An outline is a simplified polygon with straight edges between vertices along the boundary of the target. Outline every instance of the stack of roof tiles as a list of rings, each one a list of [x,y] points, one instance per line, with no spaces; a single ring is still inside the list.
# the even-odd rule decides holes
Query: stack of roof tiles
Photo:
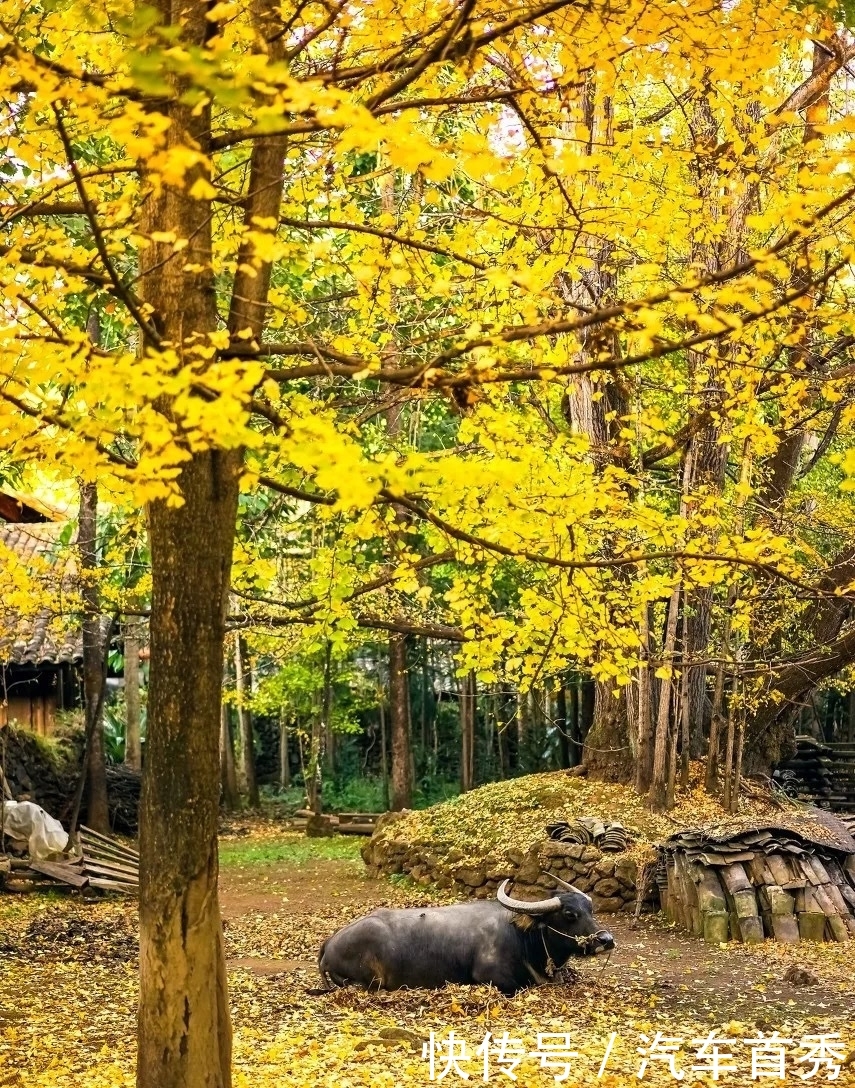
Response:
[[[714,944],[736,939],[751,944],[768,937],[785,942],[855,939],[855,842],[849,820],[841,821],[827,813],[812,809],[764,825],[738,820],[718,827],[681,831],[660,844],[660,893],[665,913],[685,929]]]
[[[855,811],[855,742],[843,742],[824,744],[809,736],[797,736],[796,741],[796,752],[790,759],[779,765],[774,774],[774,779],[783,791],[800,801],[837,811]]]
[[[593,817],[583,817],[572,821],[564,821],[548,825],[546,829],[549,839],[586,845],[593,845],[604,852],[620,852],[626,850],[629,844],[629,832],[618,822],[605,822]]]

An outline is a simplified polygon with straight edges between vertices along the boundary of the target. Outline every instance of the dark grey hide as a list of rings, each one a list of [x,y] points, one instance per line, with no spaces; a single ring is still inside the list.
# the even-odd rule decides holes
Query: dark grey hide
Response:
[[[331,986],[354,984],[370,989],[437,988],[449,983],[468,984],[492,984],[508,996],[531,986],[547,982],[553,967],[562,967],[571,956],[614,948],[612,935],[595,924],[590,897],[575,889],[540,902],[530,903],[509,899],[501,886],[498,900],[478,901],[436,908],[379,909],[339,930],[321,946],[318,964],[322,978]]]

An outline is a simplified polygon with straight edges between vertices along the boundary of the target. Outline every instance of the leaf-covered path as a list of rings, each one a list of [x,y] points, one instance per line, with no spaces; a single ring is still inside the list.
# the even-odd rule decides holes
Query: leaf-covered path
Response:
[[[750,1037],[776,1030],[797,1042],[807,1036],[840,1031],[851,1053],[855,997],[848,975],[849,946],[714,948],[683,937],[651,918],[633,930],[628,919],[609,919],[619,943],[611,958],[581,961],[581,980],[573,987],[541,988],[508,1000],[483,987],[372,995],[350,990],[314,997],[305,991],[319,986],[314,963],[320,942],[337,927],[374,906],[437,903],[435,894],[409,884],[366,880],[354,840],[306,840],[270,825],[248,824],[244,835],[238,825],[223,840],[221,888],[235,1029],[235,1084],[249,1088],[335,1084],[347,1088],[370,1084],[416,1086],[430,1083],[420,1047],[431,1031],[443,1039],[451,1028],[466,1043],[470,1062],[461,1066],[480,1082],[484,1073],[473,1053],[488,1031],[500,1039],[505,1030],[530,1053],[540,1033],[570,1033],[578,1057],[565,1084],[580,1085],[595,1079],[610,1038],[615,1039],[601,1084],[617,1088],[638,1082],[638,1046],[658,1031],[687,1040],[677,1063],[692,1079],[693,1041],[715,1029],[731,1040],[730,1051],[745,1065]],[[44,1088],[133,1085],[136,982],[136,920],[134,907],[118,902],[85,903],[69,898],[7,896],[0,899],[0,1084]],[[553,1073],[528,1054],[517,1071],[521,1085],[555,1085]],[[665,1063],[652,1063],[644,1076],[647,1083],[675,1083]],[[811,986],[791,981],[793,968],[808,969],[817,979]],[[749,1084],[747,1073],[722,1073],[719,1084]],[[855,1067],[843,1067],[836,1084],[855,1084]],[[508,1081],[497,1067],[489,1079]],[[445,1083],[465,1083],[449,1073]]]
[[[768,943],[758,952],[735,945],[714,949],[655,918],[643,917],[637,927],[623,914],[599,919],[616,935],[617,947],[610,957],[580,962],[585,989],[631,991],[653,1002],[679,1006],[700,1014],[751,1016],[838,1012],[855,1021],[855,990],[850,981],[848,946],[789,949]],[[346,855],[350,842],[344,840],[338,857],[293,857],[287,845],[264,852],[252,851],[244,862],[238,849],[232,855],[238,863],[226,866],[221,881],[221,902],[232,969],[243,969],[265,976],[294,973],[294,984],[316,987],[315,962],[320,941],[335,929],[374,907],[443,902],[435,892],[366,879],[361,862]],[[789,967],[808,968],[816,981],[789,971]],[[317,846],[315,853],[330,852],[331,847]]]

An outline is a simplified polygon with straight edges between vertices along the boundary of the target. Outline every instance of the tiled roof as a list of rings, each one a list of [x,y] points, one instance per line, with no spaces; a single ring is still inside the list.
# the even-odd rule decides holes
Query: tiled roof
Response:
[[[15,523],[42,523],[54,520],[58,520],[57,516],[37,500],[10,490],[0,490],[0,520]]]
[[[46,608],[32,615],[22,616],[6,612],[0,594],[0,664],[24,664],[33,666],[82,661],[82,635],[78,618],[71,619],[57,615],[52,609]],[[41,565],[46,568],[45,578],[55,582],[57,588],[74,577],[73,564],[68,560],[59,564],[55,563],[56,550],[67,524],[60,522],[9,524],[0,523],[0,543],[13,552],[23,563]]]
[[[61,536],[68,523],[60,522],[29,523],[17,524],[0,522],[0,544],[4,545],[23,561],[28,561],[36,557],[50,561],[58,547]]]

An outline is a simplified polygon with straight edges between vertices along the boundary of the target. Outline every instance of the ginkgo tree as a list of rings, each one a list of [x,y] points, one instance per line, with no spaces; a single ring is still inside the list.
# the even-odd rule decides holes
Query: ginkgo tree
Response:
[[[847,386],[837,360],[850,344],[851,115],[831,102],[855,49],[825,11],[746,1],[709,7],[659,2],[433,0],[429,3],[291,2],[19,3],[0,0],[0,100],[3,104],[0,377],[3,451],[19,463],[36,456],[63,476],[107,482],[117,504],[145,508],[152,566],[151,665],[141,839],[141,954],[138,1083],[145,1088],[230,1083],[230,1036],[222,937],[216,892],[221,676],[239,491],[266,488],[340,522],[338,564],[419,594],[419,570],[450,550],[459,566],[447,603],[466,640],[460,667],[535,676],[538,662],[587,661],[602,681],[602,704],[652,663],[662,682],[654,721],[650,685],[637,683],[638,736],[657,791],[677,750],[669,704],[682,599],[701,616],[713,585],[748,570],[772,584],[803,585],[804,566],[774,521],[750,509],[755,466],[785,445],[777,426],[818,418]],[[390,441],[367,441],[351,402],[360,390],[382,410],[441,398],[462,413],[451,456],[437,457],[390,426]],[[524,567],[514,615],[485,611],[500,562]],[[405,618],[352,615],[347,573],[322,621],[411,629]],[[669,599],[659,662],[650,662],[649,605]],[[736,485],[716,453],[735,444],[745,452]],[[678,461],[677,485],[657,487],[652,465]],[[91,337],[90,315],[110,321],[110,339]],[[736,607],[728,609],[743,642],[752,638]],[[710,622],[693,643],[702,662]]]

